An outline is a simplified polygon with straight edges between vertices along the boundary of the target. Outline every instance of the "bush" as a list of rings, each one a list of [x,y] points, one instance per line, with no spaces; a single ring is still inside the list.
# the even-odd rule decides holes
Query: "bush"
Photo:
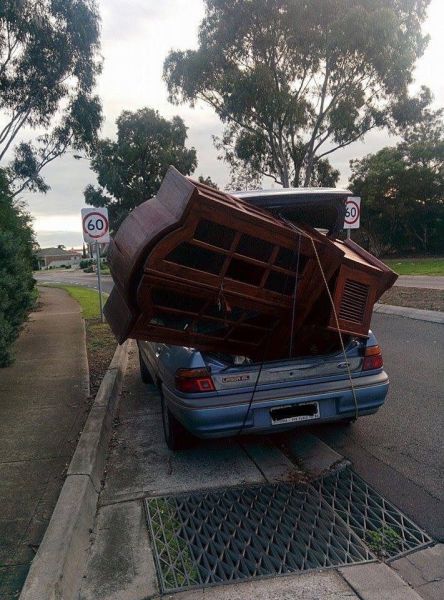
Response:
[[[79,264],[79,266],[81,269],[85,269],[91,266],[94,262],[94,260],[92,259],[82,259]]]
[[[4,172],[0,170],[0,367],[6,366],[12,362],[11,346],[17,337],[24,321],[35,302],[36,294],[34,286],[35,282],[32,276],[34,238],[30,223],[30,217],[14,204],[9,189],[7,180]]]
[[[94,271],[93,267],[91,266],[88,267],[84,269],[83,270],[84,273],[93,273]]]

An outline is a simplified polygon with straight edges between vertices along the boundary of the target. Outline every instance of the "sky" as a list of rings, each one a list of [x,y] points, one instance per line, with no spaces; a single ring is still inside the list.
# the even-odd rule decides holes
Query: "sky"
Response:
[[[168,102],[166,87],[162,79],[163,61],[171,49],[196,48],[198,26],[204,14],[203,0],[98,0],[102,23],[102,40],[103,72],[98,82],[97,91],[102,100],[105,120],[102,130],[102,136],[114,137],[116,130],[115,122],[122,110],[136,110],[145,106],[157,109],[162,116],[169,118],[177,114],[183,118],[188,128],[188,146],[197,148],[198,166],[195,175],[209,175],[222,188],[229,180],[227,165],[217,159],[218,153],[213,145],[212,136],[222,133],[222,126],[214,111],[201,103],[193,109],[187,106],[173,106]],[[95,174],[89,170],[88,160],[75,160],[72,154],[68,153],[47,167],[42,174],[52,189],[46,194],[22,194],[34,221],[34,229],[41,248],[63,244],[68,247],[81,247],[82,241],[80,211],[84,206],[83,191],[87,184],[96,184]],[[424,28],[431,38],[426,52],[418,62],[412,92],[423,84],[430,87],[435,97],[435,106],[444,106],[444,78],[441,74],[444,55],[444,37],[441,30],[444,19],[444,0],[432,0]],[[341,171],[340,186],[346,186],[349,174],[349,160],[363,156],[395,142],[387,133],[378,131],[368,135],[363,142],[358,142],[329,156],[333,165]]]

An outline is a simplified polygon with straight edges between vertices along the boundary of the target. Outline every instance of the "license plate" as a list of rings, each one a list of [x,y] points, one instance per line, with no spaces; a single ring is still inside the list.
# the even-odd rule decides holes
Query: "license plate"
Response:
[[[282,424],[316,419],[320,417],[319,406],[318,402],[313,402],[309,403],[282,406],[270,410],[271,420],[272,418],[272,424]]]

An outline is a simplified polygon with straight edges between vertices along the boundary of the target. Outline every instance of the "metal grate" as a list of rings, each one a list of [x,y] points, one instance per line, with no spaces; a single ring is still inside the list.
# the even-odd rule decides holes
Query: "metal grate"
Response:
[[[324,501],[321,494],[310,486],[299,487],[289,484],[253,486],[173,497],[146,499],[146,505],[149,525],[153,542],[161,591],[165,592],[256,577],[275,575],[363,562],[373,560],[374,556],[358,537]]]
[[[385,560],[393,560],[404,554],[433,543],[432,539],[394,506],[369,486],[348,467],[317,480],[311,485],[299,486],[284,484],[253,486],[167,497],[150,498],[145,500],[160,586],[162,593],[250,578],[284,574],[374,560],[376,556]]]
[[[413,522],[388,501],[374,490],[361,478],[348,467],[324,477],[313,484],[315,488],[332,509],[373,551],[380,558],[384,560],[393,560],[405,554],[424,546],[431,544],[433,540]]]

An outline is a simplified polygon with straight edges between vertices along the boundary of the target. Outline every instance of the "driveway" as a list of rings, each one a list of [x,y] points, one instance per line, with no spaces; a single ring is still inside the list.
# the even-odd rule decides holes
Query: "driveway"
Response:
[[[158,596],[152,541],[148,534],[144,498],[154,498],[165,495],[205,490],[205,494],[221,488],[283,482],[297,483],[305,478],[298,465],[280,450],[285,436],[258,437],[254,436],[208,441],[198,440],[193,448],[176,454],[168,450],[163,439],[159,396],[156,387],[141,384],[136,350],[133,344],[117,417],[114,421],[115,429],[109,453],[104,486],[101,492],[88,565],[79,596],[80,600],[110,600],[152,598]],[[375,596],[354,594],[356,587],[347,579],[348,567],[339,573],[333,569],[250,582],[186,592],[176,595],[184,600],[226,600],[256,597],[265,600],[303,598],[310,600],[321,598],[344,600]],[[390,499],[402,497],[397,504],[408,509],[412,483],[398,463],[406,447],[395,448],[398,439],[389,430],[397,431],[398,423],[387,421],[387,414],[381,418],[369,417],[362,422],[372,444],[362,455],[349,452],[349,440],[353,444],[362,427],[360,423],[351,428],[333,429],[333,441],[355,460],[355,468],[360,474],[369,473],[376,488],[381,489],[386,481],[385,463],[377,458],[377,448],[386,429],[393,441],[392,475],[393,483],[385,492]],[[173,532],[174,523],[168,515],[168,505],[161,499],[156,506],[165,516],[165,529],[155,530],[163,554],[156,559],[163,565],[175,560],[168,552],[185,552]],[[418,516],[422,510],[436,516],[435,530],[439,522],[439,502],[422,504],[427,493],[434,501],[435,488],[430,477],[414,485],[417,489],[414,507]],[[388,591],[378,587],[379,597],[420,598],[409,588]],[[302,430],[289,435],[290,440],[299,448],[304,436]],[[224,545],[215,530],[213,543],[223,549]],[[197,507],[196,520],[202,519],[201,509]],[[404,496],[400,495],[396,487],[405,487]],[[369,457],[375,469],[366,468]],[[411,421],[411,411],[406,411],[406,421]],[[328,428],[318,428],[328,438]],[[375,583],[375,573],[365,576]],[[410,477],[419,477],[420,471],[410,473]],[[162,573],[168,573],[169,567],[164,565]],[[221,521],[221,533],[227,526]],[[381,579],[373,585],[382,586]],[[432,594],[423,598],[436,598]],[[393,363],[400,358],[393,356]]]

